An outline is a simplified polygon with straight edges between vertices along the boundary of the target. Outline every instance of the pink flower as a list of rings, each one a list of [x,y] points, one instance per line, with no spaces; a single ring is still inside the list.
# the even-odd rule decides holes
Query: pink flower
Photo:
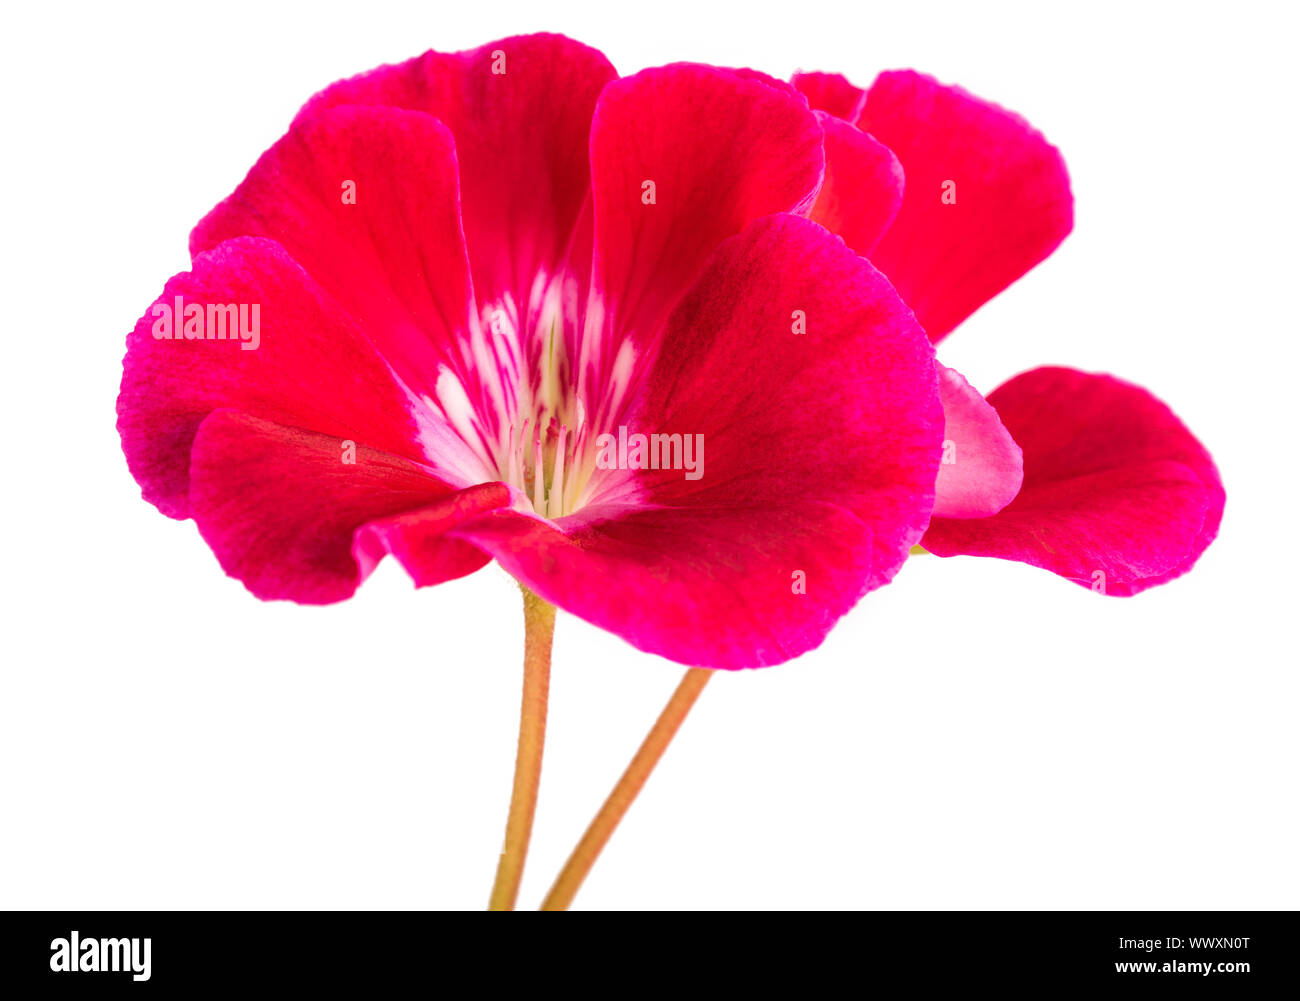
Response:
[[[774,664],[809,650],[864,593],[891,580],[929,523],[943,426],[931,346],[908,309],[872,267],[806,217],[823,175],[822,127],[794,88],[754,73],[678,64],[619,79],[602,54],[556,35],[505,39],[462,54],[431,53],[336,84],[314,97],[238,188],[192,232],[193,270],[174,277],[129,335],[117,422],[128,462],[147,499],[171,518],[193,518],[224,569],[261,598],[317,603],[344,600],[388,553],[423,587],[467,574],[494,558],[537,595],[650,651],[686,663],[727,669]],[[638,468],[637,434],[682,437],[660,439],[661,469]]]
[[[938,366],[945,417],[945,462],[940,466],[933,520],[921,544],[941,557],[967,554],[1017,560],[1044,568],[1103,593],[1128,596],[1189,570],[1218,532],[1225,492],[1210,455],[1172,412],[1146,390],[1109,376],[1044,367],[1017,376],[984,398],[955,371]],[[915,72],[883,72],[866,92],[836,74],[799,74],[793,82],[808,98],[825,128],[826,178],[811,215],[872,261],[889,278],[936,344],[968,315],[1051,253],[1072,228],[1074,203],[1061,154],[1021,117]]]

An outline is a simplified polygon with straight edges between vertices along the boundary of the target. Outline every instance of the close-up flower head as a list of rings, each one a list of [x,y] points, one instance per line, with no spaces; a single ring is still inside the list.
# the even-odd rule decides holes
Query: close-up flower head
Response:
[[[536,595],[649,651],[696,667],[739,668],[777,664],[814,647],[863,594],[890,581],[925,529],[933,500],[942,429],[931,348],[910,310],[876,269],[807,217],[825,173],[822,125],[795,89],[752,73],[680,63],[619,79],[601,53],[557,35],[495,41],[470,52],[426,55],[333,85],[309,101],[288,132],[191,234],[194,270],[173,279],[131,334],[118,413],[124,451],[146,497],[170,517],[192,517],[225,568],[260,598],[329,603],[349,596],[380,559],[391,553],[421,587],[464,575],[495,559]],[[156,315],[182,300],[197,318],[240,302],[260,305],[259,344],[161,329]],[[796,572],[812,582],[805,595],[791,588]]]

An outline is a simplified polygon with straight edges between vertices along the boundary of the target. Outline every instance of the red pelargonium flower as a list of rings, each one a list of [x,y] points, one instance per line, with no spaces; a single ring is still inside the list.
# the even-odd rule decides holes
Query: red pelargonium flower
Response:
[[[130,334],[117,413],[125,454],[145,497],[170,517],[193,518],[225,570],[262,598],[317,603],[345,599],[388,553],[423,587],[470,573],[494,558],[536,594],[655,653],[700,666],[736,668],[778,663],[813,647],[864,593],[892,578],[928,524],[943,430],[931,344],[886,279],[806,216],[823,178],[823,129],[795,88],[751,72],[678,64],[619,79],[601,53],[557,35],[505,39],[465,53],[427,55],[335,84],[315,97],[233,192],[191,234],[192,271],[175,276]],[[636,434],[682,435],[663,441],[663,468],[637,468]],[[622,429],[632,446],[622,469],[600,461]]]
[[[977,555],[1023,561],[1111,595],[1130,595],[1189,570],[1218,532],[1225,492],[1209,453],[1166,406],[1142,388],[1111,377],[1058,368],[1040,368],[1017,376],[984,398],[955,371],[938,366],[945,419],[945,459],[937,478],[934,517],[921,545],[938,556]],[[816,109],[825,131],[826,177],[811,215],[871,261],[891,280],[936,344],[972,312],[1051,253],[1072,228],[1073,204],[1066,167],[1058,151],[1022,117],[916,72],[883,72],[865,92],[837,74],[799,73],[792,81]]]

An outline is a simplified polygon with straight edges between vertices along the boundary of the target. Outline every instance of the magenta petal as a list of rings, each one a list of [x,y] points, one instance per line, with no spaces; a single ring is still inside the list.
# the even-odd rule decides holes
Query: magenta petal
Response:
[[[172,517],[187,517],[191,443],[200,424],[214,409],[235,409],[271,421],[354,441],[417,462],[443,467],[449,476],[463,458],[452,451],[437,457],[429,453],[433,432],[391,370],[350,318],[272,241],[240,237],[197,257],[192,271],[176,275],[129,335],[118,409],[118,428],[129,466],[148,500]],[[237,337],[238,320],[227,316],[227,338],[205,336],[219,331],[212,307],[228,307],[243,313],[257,339]],[[203,315],[202,337],[186,338],[183,314],[193,306]],[[171,325],[172,338],[159,338],[165,316],[180,302],[182,316]]]
[[[864,94],[863,90],[850,83],[843,75],[818,72],[796,73],[792,78],[793,85],[807,97],[811,108],[822,111],[848,122],[854,121]]]
[[[507,38],[459,53],[430,52],[401,64],[383,67],[333,85],[311,100],[301,115],[344,104],[385,105],[429,113],[444,123],[454,136],[460,168],[462,211],[476,294],[481,307],[503,302],[524,329],[528,314],[537,307],[538,275],[552,277],[559,271],[589,187],[588,142],[594,105],[603,87],[617,75],[605,57],[597,51],[560,35],[537,34]]]
[[[795,216],[778,215],[757,222],[721,245],[693,289],[673,313],[638,404],[629,412],[629,433],[701,435],[704,451],[700,478],[688,479],[683,468],[633,471],[620,501],[595,505],[552,523],[512,511],[493,512],[452,532],[483,547],[532,589],[574,614],[622,636],[640,648],[688,664],[724,668],[763,666],[783,661],[820,644],[832,624],[867,591],[891,579],[924,529],[932,503],[942,426],[932,350],[912,316],[880,274],[817,225]]]
[[[459,492],[431,476],[427,469],[402,458],[358,444],[350,455],[340,438],[291,428],[231,411],[217,411],[204,420],[193,443],[191,509],[198,528],[228,574],[242,581],[254,595],[264,600],[288,599],[303,603],[329,603],[350,597],[387,548],[398,552],[419,583],[432,583],[473,572],[487,562],[487,556],[462,542],[443,538],[441,533],[466,518],[507,502],[508,493],[502,484],[489,484]],[[371,521],[409,512],[423,523],[419,547],[396,546],[384,532],[358,537]]]
[[[1002,423],[993,407],[956,371],[939,365],[939,388],[945,418],[944,453],[936,483],[935,518],[984,518],[997,513],[1012,501],[1021,487],[1023,477],[1022,451]]]
[[[364,526],[357,532],[352,552],[365,574],[387,554],[391,553],[409,574],[417,587],[432,585],[472,573],[491,559],[481,548],[446,534],[477,514],[511,506],[512,500],[509,489],[503,482],[491,482],[469,487],[453,494],[433,505],[391,517],[376,520]]]
[[[625,639],[637,648],[691,666],[736,669],[780,664],[820,644],[836,621],[853,603],[871,575],[871,530],[850,512],[832,504],[805,503],[761,508],[645,510],[624,511],[607,520],[565,519],[558,527],[517,511],[499,511],[473,521],[452,533],[488,551],[509,572],[548,601]],[[795,573],[806,574],[807,594],[794,593]]]
[[[818,112],[817,117],[824,129],[826,166],[823,182],[809,217],[844,239],[848,246],[861,256],[868,256],[896,217],[903,199],[904,179],[902,168],[894,155],[888,148],[854,126],[823,112]]]
[[[664,505],[787,503],[798,499],[839,504],[866,522],[874,535],[871,588],[887,582],[906,558],[910,538],[929,521],[942,427],[933,356],[910,312],[881,274],[814,223],[784,213],[757,221],[718,250],[703,276],[673,314],[632,420],[651,426],[704,433],[710,455],[705,477],[693,483],[676,474],[643,472],[637,483],[646,502]]]
[[[352,317],[412,389],[432,396],[439,367],[447,363],[459,371],[457,340],[467,340],[474,313],[468,263],[460,224],[456,151],[448,129],[427,114],[382,107],[340,107],[302,118],[258,161],[240,187],[197,225],[190,238],[191,252],[197,254],[235,236],[261,236],[276,240]]]
[[[1131,595],[1187,571],[1217,534],[1224,506],[1224,489],[1209,453],[1167,407],[1145,390],[1112,377],[1059,368],[1040,368],[1013,378],[988,398],[1024,452],[1024,482],[1016,500],[994,517],[971,520],[935,518],[922,543],[941,557],[965,554],[1016,560],[1043,568],[1109,595]]]
[[[944,86],[929,77],[910,71],[881,73],[868,92],[856,124],[893,150],[906,174],[906,190],[899,215],[872,254],[872,261],[887,275],[936,343],[972,312],[1050,254],[1072,228],[1073,206],[1068,175],[1060,153],[1021,117],[955,87]]]
[[[812,203],[823,169],[822,130],[802,98],[790,87],[753,74],[688,63],[647,70],[609,85],[601,95],[592,124],[591,146],[594,222],[593,310],[580,344],[580,372],[590,386],[603,386],[611,379],[619,339],[643,344],[655,335],[670,310],[693,283],[717,245],[756,218],[775,212],[805,209]]]

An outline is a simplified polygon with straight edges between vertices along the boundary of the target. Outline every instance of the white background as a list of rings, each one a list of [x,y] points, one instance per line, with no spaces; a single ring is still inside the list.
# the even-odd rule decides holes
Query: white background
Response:
[[[605,50],[621,72],[687,58],[787,74],[797,68],[841,71],[865,85],[880,68],[916,67],[1021,111],[1063,149],[1074,180],[1077,229],[1050,261],[984,308],[943,345],[942,358],[987,392],[1015,372],[1049,362],[1114,373],[1148,386],[1175,408],[1218,458],[1229,496],[1221,537],[1189,576],[1133,599],[1105,599],[1030,567],[990,560],[913,558],[893,585],[867,598],[816,652],[783,667],[715,678],[577,900],[589,908],[1270,908],[1300,906],[1294,569],[1297,160],[1293,17],[1281,3],[1201,12],[1183,5],[849,3],[361,3],[287,7],[262,1],[188,7],[28,6],[6,11],[3,44],[3,418],[4,592],[0,692],[0,906],[29,908],[482,907],[501,843],[514,752],[522,629],[517,591],[500,568],[418,593],[390,561],[347,603],[323,609],[259,603],[223,574],[191,523],[170,522],[141,500],[122,457],[113,421],[124,335],[174,272],[186,269],[188,228],[233,187],[311,93],[338,77],[435,48],[454,51],[525,30],[559,30]],[[549,746],[522,906],[534,906],[679,678],[680,669],[564,614],[557,629]]]

